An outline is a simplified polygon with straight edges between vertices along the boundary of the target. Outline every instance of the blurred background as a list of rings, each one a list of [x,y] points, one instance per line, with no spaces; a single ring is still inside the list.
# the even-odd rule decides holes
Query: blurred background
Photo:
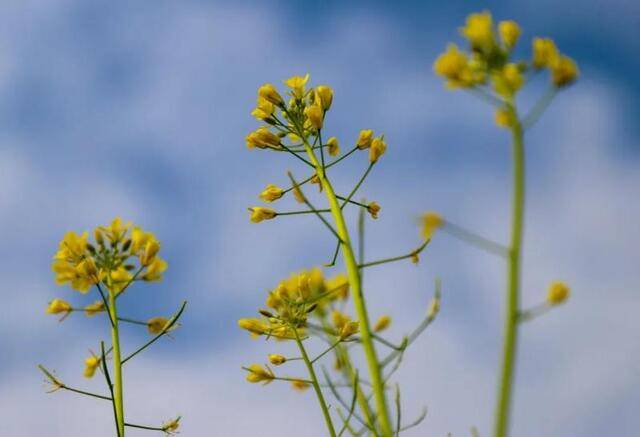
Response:
[[[640,3],[629,0],[474,2],[282,2],[6,0],[0,4],[0,268],[2,306],[0,320],[0,432],[14,436],[113,436],[112,411],[104,403],[67,392],[48,394],[35,364],[47,364],[66,382],[95,391],[104,391],[102,378],[83,379],[83,359],[108,335],[107,320],[75,314],[62,323],[43,313],[48,301],[58,296],[81,306],[97,299],[54,284],[49,262],[66,230],[86,231],[119,215],[157,233],[170,266],[161,284],[135,286],[125,295],[123,314],[141,319],[174,313],[183,298],[190,302],[175,340],[163,339],[125,369],[128,421],[155,425],[182,413],[182,436],[321,436],[325,432],[313,392],[299,393],[276,383],[263,387],[246,383],[241,365],[265,362],[267,353],[287,350],[280,344],[252,340],[236,327],[236,319],[254,315],[270,289],[291,272],[328,262],[334,244],[322,225],[311,217],[284,217],[257,225],[249,223],[247,207],[259,204],[257,196],[267,183],[287,186],[287,168],[302,178],[308,171],[286,156],[246,150],[243,136],[258,125],[250,115],[259,85],[310,72],[313,84],[330,84],[336,92],[325,130],[339,138],[345,151],[364,127],[385,133],[390,148],[358,194],[383,205],[378,221],[367,223],[367,258],[372,259],[404,253],[419,243],[418,215],[434,209],[450,220],[500,242],[508,242],[510,186],[509,135],[494,125],[492,108],[467,93],[446,91],[432,72],[432,61],[457,34],[467,14],[489,8],[497,20],[516,19],[525,30],[516,53],[528,58],[532,36],[549,36],[581,66],[580,82],[562,93],[527,137],[528,187],[522,304],[540,303],[551,279],[563,279],[573,286],[569,303],[522,327],[513,422],[513,436],[633,436],[640,427],[640,352],[638,306],[640,228],[639,115]],[[436,277],[443,281],[442,313],[408,353],[399,376],[407,424],[426,406],[428,419],[405,435],[467,436],[472,425],[489,436],[494,400],[505,276],[504,262],[439,232],[416,267],[408,262],[367,270],[365,282],[372,318],[387,312],[395,321],[388,334],[398,340],[424,317]],[[333,173],[340,191],[348,192],[366,166],[365,154],[357,154]],[[521,96],[522,108],[532,105],[548,83],[540,74]],[[126,329],[125,349],[132,350],[148,336],[136,326]],[[295,207],[285,199],[282,210]]]

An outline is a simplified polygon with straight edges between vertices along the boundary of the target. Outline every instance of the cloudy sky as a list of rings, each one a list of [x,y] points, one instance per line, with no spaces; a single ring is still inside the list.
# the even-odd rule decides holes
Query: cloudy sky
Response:
[[[43,312],[48,301],[59,296],[81,306],[96,299],[54,285],[49,262],[64,231],[90,229],[119,215],[157,233],[170,267],[162,284],[133,288],[123,303],[127,315],[140,318],[171,314],[184,298],[190,302],[176,339],[159,342],[126,370],[128,420],[152,425],[182,413],[184,435],[323,436],[322,420],[312,392],[297,393],[276,384],[265,387],[246,384],[240,366],[261,361],[283,346],[251,340],[235,326],[237,318],[254,315],[269,288],[292,271],[325,263],[334,245],[320,224],[311,217],[288,217],[253,226],[248,220],[246,208],[257,203],[257,193],[268,183],[286,185],[288,168],[301,177],[306,170],[291,160],[245,149],[243,136],[257,125],[250,115],[257,88],[265,82],[279,83],[290,75],[310,73],[314,83],[332,85],[336,98],[325,127],[347,147],[364,127],[385,133],[390,148],[360,192],[383,206],[380,218],[367,226],[367,246],[370,259],[406,252],[418,243],[417,217],[423,210],[436,210],[452,221],[503,243],[508,238],[510,169],[508,135],[494,126],[491,108],[467,94],[447,92],[431,70],[432,63],[469,12],[490,8],[497,19],[515,19],[523,25],[523,40],[547,34],[580,63],[581,81],[562,94],[527,136],[528,188],[523,287],[524,305],[539,303],[550,280],[562,278],[573,286],[570,303],[522,327],[513,428],[516,436],[633,436],[640,425],[640,353],[638,307],[639,188],[640,86],[635,76],[640,68],[640,5],[633,1],[508,2],[277,2],[6,0],[0,4],[0,199],[2,305],[0,329],[0,432],[15,436],[112,436],[112,416],[108,405],[68,393],[46,394],[37,362],[54,369],[66,381],[96,391],[103,390],[101,379],[85,381],[81,374],[87,350],[108,336],[106,320],[71,317],[61,324]],[[388,312],[395,320],[389,336],[398,339],[423,318],[437,276],[443,279],[443,304],[439,319],[408,353],[397,379],[403,388],[404,416],[410,421],[425,405],[430,413],[421,427],[405,435],[466,436],[474,424],[485,437],[491,429],[505,272],[503,262],[440,233],[425,252],[420,265],[400,264],[371,269],[366,275],[366,290],[373,318]],[[337,185],[346,192],[366,167],[365,156],[356,155],[336,172]],[[540,76],[521,97],[525,108],[544,90],[545,78]],[[126,329],[125,349],[130,350],[147,338],[139,329]],[[530,47],[525,42],[517,53],[528,57]]]

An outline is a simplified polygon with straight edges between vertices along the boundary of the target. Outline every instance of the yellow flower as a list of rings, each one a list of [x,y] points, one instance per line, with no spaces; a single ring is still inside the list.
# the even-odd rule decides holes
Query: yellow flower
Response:
[[[155,239],[151,239],[145,244],[144,251],[140,256],[140,262],[142,266],[148,266],[153,263],[160,249],[160,243]]]
[[[57,284],[62,285],[69,282],[72,288],[84,294],[95,284],[92,278],[87,276],[75,266],[66,261],[59,260],[54,262],[52,266],[52,269],[56,275],[55,280]]]
[[[311,386],[308,382],[298,379],[294,379],[291,383],[294,390],[302,392],[306,390]]]
[[[67,301],[60,299],[56,298],[49,302],[46,310],[46,314],[51,314],[70,313],[73,309],[71,305]]]
[[[322,107],[318,104],[314,104],[305,108],[304,113],[307,119],[310,124],[315,130],[319,130],[323,128],[323,123],[324,113]]]
[[[248,331],[253,334],[258,335],[256,336],[262,335],[269,332],[270,328],[263,320],[255,318],[244,318],[237,321],[239,327]]]
[[[110,272],[111,282],[111,291],[115,293],[119,293],[129,284],[133,277],[129,271],[122,266],[121,266],[115,270]]]
[[[131,221],[123,224],[120,217],[115,217],[109,226],[102,226],[101,229],[103,231],[107,234],[108,239],[113,243],[117,243],[121,241],[124,237],[127,231],[131,226]]]
[[[130,250],[132,254],[136,254],[143,250],[146,246],[148,242],[157,240],[154,234],[150,232],[145,232],[139,227],[134,227],[131,233],[131,245]]]
[[[161,333],[165,328],[169,322],[169,319],[162,317],[155,317],[147,320],[147,327],[149,334],[156,335]]]
[[[271,209],[263,207],[256,206],[248,209],[251,211],[250,220],[254,223],[258,223],[264,220],[272,219],[277,216],[277,212]]]
[[[325,284],[327,291],[331,292],[331,296],[345,300],[349,294],[349,284],[347,276],[343,274],[339,274],[334,277],[327,280]]]
[[[520,68],[516,63],[507,63],[501,71],[493,75],[494,87],[497,93],[505,97],[511,97],[521,88],[524,82],[524,78],[521,73]]]
[[[337,310],[334,310],[331,315],[333,324],[338,331],[342,330],[343,327],[351,321],[351,319],[345,314]]]
[[[431,239],[434,233],[438,228],[442,227],[444,223],[444,219],[438,214],[434,212],[428,212],[422,215],[422,235],[425,240]]]
[[[285,85],[292,89],[292,93],[295,98],[300,99],[304,98],[305,92],[305,87],[309,79],[309,74],[306,74],[304,77],[300,76],[293,76],[285,81]]]
[[[295,199],[298,203],[305,203],[305,199],[303,194],[300,188],[296,186],[296,187],[293,188],[293,195]]]
[[[379,332],[383,331],[389,327],[391,323],[391,318],[387,315],[382,315],[378,320],[373,327],[374,332]]]
[[[367,209],[373,219],[377,219],[378,218],[378,214],[381,209],[381,207],[374,201],[375,202],[370,202],[367,207]]]
[[[251,113],[256,119],[260,120],[264,120],[270,118],[273,114],[275,107],[271,102],[261,97],[258,97],[256,107]]]
[[[147,266],[142,279],[145,281],[152,282],[161,280],[162,274],[168,267],[168,263],[164,260],[158,257],[157,257]]]
[[[579,71],[576,63],[570,58],[566,56],[561,56],[550,66],[552,81],[558,87],[562,87],[570,84],[575,81],[579,74]]]
[[[344,325],[340,330],[339,335],[342,340],[346,339],[351,336],[359,332],[359,323],[354,321],[350,321],[345,324]]]
[[[516,22],[511,20],[501,21],[498,26],[498,30],[502,41],[505,47],[505,48],[509,50],[515,46],[521,34],[521,30],[519,26]]]
[[[273,85],[268,83],[260,87],[258,91],[258,95],[263,99],[269,102],[274,105],[279,106],[283,105],[283,100],[281,96]]]
[[[495,44],[493,29],[492,15],[487,11],[480,13],[474,13],[469,15],[466,20],[466,25],[460,29],[461,34],[466,38],[474,49],[481,50],[486,53],[489,53]]]
[[[505,128],[509,128],[514,126],[515,122],[514,117],[512,112],[505,109],[497,109],[495,113],[495,123],[499,126]]]
[[[386,152],[387,146],[384,141],[383,136],[373,138],[369,152],[369,162],[374,163]]]
[[[358,139],[357,138],[356,144],[361,151],[370,147],[373,139],[374,131],[370,129],[366,129],[360,131]]]
[[[87,239],[89,234],[85,232],[79,235],[72,231],[65,233],[63,240],[59,244],[59,249],[54,256],[54,260],[65,261],[71,263],[76,263],[82,260],[86,253],[88,245]]]
[[[551,67],[556,61],[559,56],[559,52],[553,40],[549,38],[541,38],[537,37],[532,40],[533,58],[532,62],[535,68]]]
[[[265,127],[261,127],[251,133],[245,137],[247,147],[251,149],[255,147],[263,149],[270,148],[280,148],[280,137],[270,131]]]
[[[287,360],[285,356],[278,354],[271,354],[270,353],[269,358],[270,363],[276,366],[284,364]]]
[[[85,359],[85,364],[84,377],[87,378],[92,378],[101,362],[100,358],[93,354],[92,355]]]
[[[266,202],[271,202],[276,200],[282,197],[284,193],[283,189],[277,186],[272,184],[268,184],[266,188],[261,193],[259,196],[260,199]]]
[[[332,137],[327,140],[327,148],[329,152],[329,156],[338,156],[340,153],[340,145],[338,144],[338,140],[336,137]]]
[[[333,90],[328,86],[321,85],[315,88],[315,104],[319,104],[324,111],[328,111],[331,106],[333,98]]]
[[[547,301],[549,305],[558,305],[566,301],[569,297],[570,293],[570,289],[566,283],[559,281],[555,281],[550,284],[548,290],[547,297]]]
[[[435,73],[445,78],[447,87],[452,88],[466,88],[474,86],[475,84],[484,82],[485,78],[485,71],[481,68],[483,64],[476,62],[478,66],[474,66],[463,52],[461,52],[455,44],[449,44],[446,51],[437,58],[433,66]]]
[[[105,305],[103,301],[102,300],[98,300],[93,303],[85,306],[84,309],[85,314],[87,317],[91,317],[97,314],[97,313],[105,311]]]
[[[271,382],[276,376],[268,368],[264,368],[258,364],[253,364],[245,369],[249,372],[247,375],[246,380],[251,383],[265,382],[265,385]]]
[[[166,433],[170,435],[174,435],[177,430],[178,430],[181,417],[176,417],[178,418],[169,421],[162,424],[162,430]]]

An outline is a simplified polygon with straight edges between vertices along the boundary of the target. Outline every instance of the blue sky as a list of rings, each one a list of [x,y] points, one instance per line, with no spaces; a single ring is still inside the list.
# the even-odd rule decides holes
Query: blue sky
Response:
[[[523,41],[546,34],[581,64],[580,83],[563,92],[527,138],[528,188],[523,301],[535,305],[550,280],[563,277],[574,287],[572,302],[523,328],[515,406],[514,436],[631,435],[640,423],[634,408],[640,401],[640,348],[636,339],[638,297],[637,248],[640,243],[638,192],[640,87],[634,77],[640,66],[639,7],[635,2],[401,2],[90,2],[80,1],[3,1],[0,10],[0,211],[3,314],[0,320],[0,407],[11,419],[0,422],[0,430],[9,435],[111,436],[110,410],[66,393],[46,395],[34,364],[45,363],[66,379],[99,390],[101,381],[82,381],[82,359],[107,333],[104,321],[73,317],[61,324],[43,314],[47,301],[60,296],[80,305],[94,299],[54,285],[49,262],[64,231],[90,229],[118,215],[151,229],[161,238],[170,267],[162,284],[138,287],[126,297],[127,314],[142,318],[173,312],[183,298],[191,302],[175,341],[162,341],[128,371],[128,403],[133,420],[155,424],[177,413],[184,415],[183,435],[298,435],[301,423],[321,431],[321,420],[312,393],[299,394],[274,384],[265,388],[244,383],[241,365],[261,360],[279,346],[252,341],[235,327],[235,319],[253,314],[270,288],[291,271],[324,263],[333,248],[322,227],[308,217],[251,225],[246,210],[267,183],[286,184],[286,169],[303,174],[297,163],[246,149],[243,137],[257,125],[250,115],[259,85],[310,72],[313,82],[331,84],[336,94],[327,127],[346,146],[363,127],[385,133],[390,149],[361,192],[384,206],[379,219],[367,227],[370,258],[403,252],[417,244],[416,218],[423,210],[437,210],[451,220],[504,243],[508,235],[509,165],[508,135],[494,126],[491,108],[463,93],[446,92],[430,65],[470,12],[489,8],[497,19],[515,19],[523,25]],[[372,315],[389,312],[396,322],[389,334],[398,338],[422,318],[436,275],[444,281],[441,318],[409,354],[399,376],[408,418],[427,405],[430,417],[410,435],[467,435],[471,424],[489,435],[505,270],[501,262],[441,234],[426,251],[419,267],[403,264],[366,272]],[[347,190],[363,169],[362,159],[352,159],[336,175],[337,184]],[[545,84],[539,77],[523,95],[521,104],[530,106]],[[129,329],[125,347],[131,348],[146,338],[143,332]],[[528,57],[530,47],[524,42],[518,52]]]

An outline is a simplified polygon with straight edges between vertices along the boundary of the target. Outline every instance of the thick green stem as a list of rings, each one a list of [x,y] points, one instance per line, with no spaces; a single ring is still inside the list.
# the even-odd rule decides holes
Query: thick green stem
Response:
[[[316,168],[317,173],[326,194],[339,236],[342,241],[342,249],[343,255],[360,330],[365,357],[367,362],[373,391],[376,404],[377,414],[383,437],[392,436],[393,432],[389,416],[382,375],[371,333],[369,319],[360,281],[360,273],[340,203],[330,182],[326,176],[324,170],[307,141],[305,141],[308,156]]]
[[[113,357],[114,379],[114,401],[116,413],[116,419],[118,430],[118,434],[120,437],[124,437],[125,433],[124,409],[123,400],[123,386],[122,371],[121,354],[119,334],[119,328],[116,303],[116,296],[114,292],[109,291],[109,308],[111,320],[114,321],[111,332],[112,336]]]
[[[525,181],[525,163],[522,125],[519,120],[514,106],[509,103],[508,108],[516,122],[512,129],[513,171],[512,215],[511,236],[508,258],[508,280],[504,320],[501,376],[499,382],[499,389],[495,415],[494,437],[500,437],[508,436],[509,422],[512,399],[516,354],[519,306],[520,272],[521,251],[523,228]]]
[[[303,360],[305,363],[309,373],[310,378],[320,404],[325,421],[331,437],[335,437],[336,433],[333,424],[325,399],[319,384],[317,378],[312,362],[309,358],[305,348],[300,339],[297,329],[294,328],[296,342],[300,350]]]

